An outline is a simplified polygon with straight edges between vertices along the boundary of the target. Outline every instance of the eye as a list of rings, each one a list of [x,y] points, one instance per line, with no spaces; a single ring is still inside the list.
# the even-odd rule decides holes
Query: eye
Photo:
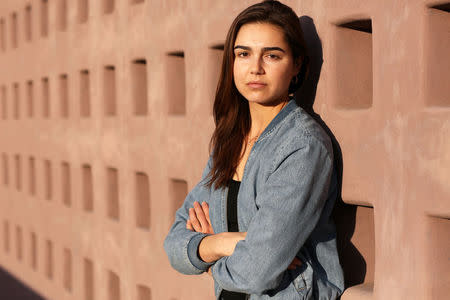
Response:
[[[238,52],[237,55],[239,57],[244,57],[248,56],[248,52]]]
[[[268,54],[267,56],[271,59],[276,60],[280,59],[280,56],[273,54]]]

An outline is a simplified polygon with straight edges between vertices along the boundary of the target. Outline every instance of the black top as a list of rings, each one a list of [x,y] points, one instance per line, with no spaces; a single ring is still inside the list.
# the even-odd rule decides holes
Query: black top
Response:
[[[228,232],[238,232],[239,230],[238,226],[237,213],[237,196],[240,184],[240,181],[236,181],[232,179],[229,184],[229,188],[227,200],[227,214]],[[226,290],[223,290],[219,299],[222,300],[245,300],[248,295],[244,293],[230,291]]]

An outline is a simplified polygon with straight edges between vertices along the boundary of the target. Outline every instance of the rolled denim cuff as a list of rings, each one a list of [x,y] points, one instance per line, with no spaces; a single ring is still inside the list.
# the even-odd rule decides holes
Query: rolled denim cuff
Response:
[[[209,267],[214,264],[214,262],[208,263],[201,260],[198,254],[198,248],[200,243],[203,238],[209,235],[210,234],[200,233],[198,234],[193,236],[188,243],[187,250],[187,254],[189,259],[192,264],[193,265],[200,270],[205,271],[207,271],[208,267]]]

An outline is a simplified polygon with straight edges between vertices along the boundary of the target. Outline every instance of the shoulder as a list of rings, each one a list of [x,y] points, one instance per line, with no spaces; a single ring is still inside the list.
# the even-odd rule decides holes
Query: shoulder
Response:
[[[325,131],[313,117],[307,113],[304,109],[297,105],[296,105],[294,109],[282,120],[268,138],[267,142],[273,145],[275,153],[276,153],[280,156],[285,156],[301,148],[308,147],[318,147],[327,152],[331,159],[333,156],[333,149],[331,139]]]
[[[302,108],[298,107],[294,112],[293,118],[294,126],[292,127],[297,133],[298,138],[301,146],[301,140],[308,140],[312,143],[318,143],[325,148],[331,157],[333,156],[333,149],[331,140],[329,136],[318,122],[309,114]],[[294,137],[293,141],[297,140]]]

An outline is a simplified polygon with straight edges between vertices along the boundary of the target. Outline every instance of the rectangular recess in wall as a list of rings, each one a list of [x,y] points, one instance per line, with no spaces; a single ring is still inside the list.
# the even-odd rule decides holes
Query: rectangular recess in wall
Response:
[[[92,173],[91,166],[86,164],[84,164],[81,168],[81,177],[83,201],[83,209],[86,211],[93,211],[94,209],[94,192],[92,182]]]
[[[8,186],[9,184],[9,173],[8,158],[6,154],[4,152],[2,155],[2,166],[3,184],[4,186]]]
[[[345,275],[345,288],[356,286],[361,289],[361,283],[364,287],[371,286],[374,280],[375,256],[375,237],[374,214],[374,207],[347,204],[341,201],[337,201],[333,214],[336,225],[337,233],[337,243],[340,261],[342,267]]]
[[[19,85],[18,83],[14,83],[13,86],[13,93],[14,109],[13,114],[15,120],[19,119],[20,111],[20,96]]]
[[[48,0],[41,0],[40,18],[41,32],[41,36],[43,37],[47,37],[48,35],[48,28],[49,24],[48,15]]]
[[[136,191],[136,205],[135,209],[136,215],[136,226],[147,229],[150,227],[150,201],[149,180],[147,174],[140,172],[135,173],[136,183],[135,187]]]
[[[38,258],[37,249],[37,238],[35,233],[33,232],[31,232],[30,239],[30,257],[31,259],[30,264],[32,269],[36,271],[37,269],[37,256]]]
[[[49,81],[48,77],[44,77],[43,79],[42,77],[42,114],[44,118],[49,118],[50,114],[50,98]]]
[[[169,197],[171,205],[171,210],[170,214],[172,217],[171,222],[173,222],[176,210],[181,207],[188,193],[188,186],[186,181],[181,179],[170,179],[169,186]]]
[[[119,190],[118,171],[114,168],[108,167],[106,174],[106,189],[107,213],[108,217],[114,219],[119,220],[119,214],[120,216],[119,207]]]
[[[21,227],[17,225],[16,228],[16,256],[18,261],[22,261],[23,255],[23,240],[22,229]]]
[[[7,108],[8,110],[7,101],[7,90],[6,86],[3,85],[1,89],[1,93],[2,101],[1,105],[2,115],[2,119],[5,120],[7,119]]]
[[[15,165],[15,184],[17,191],[20,191],[22,188],[22,175],[21,168],[22,170],[21,163],[21,159],[20,155],[16,154],[14,157]]]
[[[89,14],[89,1],[87,0],[78,0],[78,21],[79,23],[83,23],[87,22]]]
[[[93,183],[91,166],[86,164],[85,164],[83,165],[82,166],[81,172],[82,178],[82,185],[83,209],[86,211],[93,211]]]
[[[18,41],[17,22],[17,13],[15,12],[11,14],[11,42],[12,48],[17,48],[18,46]]]
[[[116,81],[115,66],[104,66],[103,89],[104,101],[105,115],[116,115]]]
[[[45,193],[44,194],[45,199],[50,200],[51,200],[52,196],[52,177],[51,164],[49,160],[44,160],[44,180],[45,184],[44,189]]]
[[[359,20],[354,20],[339,24],[336,28],[335,54],[336,60],[335,73],[335,84],[336,88],[335,105],[337,108],[348,109],[369,109],[372,105],[373,99],[372,44],[372,24],[371,19],[363,19]]]
[[[432,216],[428,216],[426,241],[424,244],[427,248],[427,266],[426,270],[428,273],[426,277],[429,281],[427,287],[429,290],[430,299],[443,299],[447,298],[450,286],[450,261],[449,257],[450,249],[450,218]]]
[[[5,28],[5,22],[3,18],[1,19],[0,20],[0,49],[3,51],[7,50],[6,49],[6,45]]]
[[[209,65],[208,72],[208,91],[209,89],[208,96],[209,110],[211,115],[213,112],[213,106],[220,76],[222,65],[224,49],[224,44],[218,44],[210,47],[209,50],[208,61]]]
[[[186,115],[186,101],[185,97],[186,91],[185,83],[186,79],[185,64],[184,52],[180,51],[176,51],[167,53],[166,60],[166,69],[167,95],[168,111],[169,115]]]
[[[53,272],[54,268],[53,263],[53,244],[50,240],[46,240],[45,243],[45,275],[46,275],[48,279],[53,279]]]
[[[147,64],[145,59],[136,59],[132,61],[131,68],[132,91],[132,95],[134,104],[134,115],[146,115],[148,112],[147,87]]]
[[[72,254],[69,248],[64,248],[63,253],[63,284],[64,288],[68,291],[72,291]]]
[[[32,118],[34,114],[34,102],[33,85],[33,81],[29,80],[26,85],[26,92],[28,108],[28,112],[27,113],[29,118]]]
[[[436,107],[450,107],[450,86],[448,78],[450,77],[450,57],[449,53],[450,45],[450,14],[449,12],[450,2],[431,7],[427,10],[426,35],[425,33],[426,41],[424,44],[425,49],[426,61],[425,66],[426,70],[424,78],[426,87],[425,102],[427,106]]]
[[[120,300],[120,281],[119,276],[115,273],[111,271],[108,271],[108,299],[111,300]]]
[[[4,249],[5,253],[9,253],[10,251],[10,227],[9,222],[5,220],[3,224],[3,237]]]
[[[59,0],[57,4],[58,4],[57,11],[57,16],[58,20],[57,25],[59,30],[62,31],[66,31],[67,29],[67,14],[68,16],[67,7],[67,0]]]
[[[136,300],[151,300],[151,292],[150,288],[144,285],[137,285],[137,291],[138,299]]]
[[[81,70],[80,73],[80,115],[83,117],[89,117],[91,113],[90,102],[90,82],[89,71],[87,70]]]
[[[435,4],[437,5],[432,6],[432,8],[443,11],[444,12],[450,13],[450,2],[446,2],[448,3]]]
[[[71,184],[70,167],[68,163],[64,161],[61,165],[62,176],[61,177],[61,184],[63,204],[68,207],[72,206],[71,205]]]
[[[25,37],[26,41],[31,41],[32,39],[32,9],[31,5],[27,5],[25,8]]]
[[[102,0],[103,12],[105,14],[110,14],[114,11],[115,5],[115,0]]]
[[[34,157],[30,157],[29,160],[29,191],[30,195],[34,196],[36,193],[36,179],[35,172],[36,174],[35,167],[35,159]]]
[[[63,118],[68,118],[69,114],[69,103],[68,82],[68,78],[67,74],[61,74],[59,77],[59,89],[60,109],[60,113]]]
[[[94,300],[94,286],[95,288],[94,279],[94,270],[93,263],[90,259],[84,258],[84,264],[83,262],[84,272],[84,294],[85,300]]]

